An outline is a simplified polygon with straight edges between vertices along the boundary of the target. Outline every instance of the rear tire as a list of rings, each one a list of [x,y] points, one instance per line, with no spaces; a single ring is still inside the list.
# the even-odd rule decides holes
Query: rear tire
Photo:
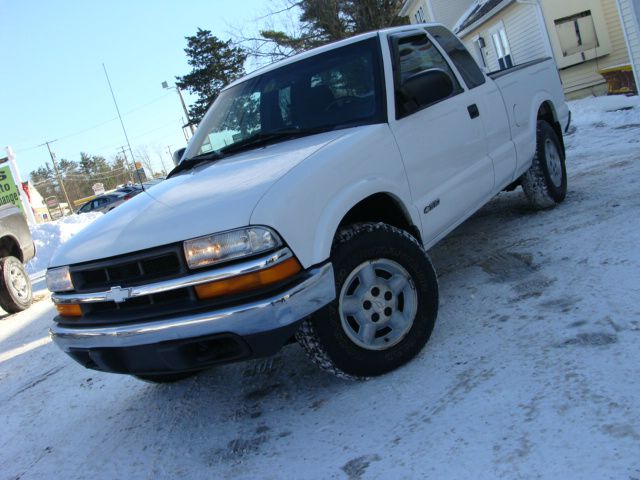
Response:
[[[323,369],[343,378],[365,378],[385,374],[407,363],[421,351],[433,331],[438,309],[438,286],[435,272],[428,256],[418,241],[406,232],[390,225],[366,223],[353,225],[340,230],[334,243],[331,258],[334,269],[337,299],[304,321],[296,337],[314,363]]]
[[[521,179],[521,183],[526,196],[532,206],[537,209],[548,209],[564,201],[567,191],[567,177],[564,150],[556,132],[550,124],[544,121],[539,121],[537,125],[537,138],[536,153],[531,166]]]
[[[0,306],[8,313],[16,313],[26,309],[32,304],[32,288],[30,279],[21,261],[18,258],[11,256],[0,259]]]

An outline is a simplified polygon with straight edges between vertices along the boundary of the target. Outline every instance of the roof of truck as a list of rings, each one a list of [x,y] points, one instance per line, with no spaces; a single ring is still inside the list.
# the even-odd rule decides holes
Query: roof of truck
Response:
[[[357,35],[343,40],[337,41],[318,47],[303,52],[273,63],[256,70],[227,85],[225,89],[229,88],[250,79],[289,64],[338,48],[367,39],[381,35],[386,35],[398,32],[408,31],[426,27],[440,25],[439,23],[430,23],[426,24],[415,24],[372,31]]]

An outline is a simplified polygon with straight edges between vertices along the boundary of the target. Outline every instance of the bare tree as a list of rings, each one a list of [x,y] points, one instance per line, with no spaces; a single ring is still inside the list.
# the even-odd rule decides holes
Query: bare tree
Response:
[[[280,59],[311,48],[342,39],[364,32],[407,23],[407,19],[399,16],[403,0],[281,0],[272,5],[268,13],[256,19],[259,26],[259,35],[246,35],[242,29],[232,29],[231,34],[259,64]]]
[[[135,156],[137,160],[141,162],[143,166],[149,173],[151,178],[154,177],[154,171],[151,159],[149,153],[147,145],[141,145],[136,148]]]

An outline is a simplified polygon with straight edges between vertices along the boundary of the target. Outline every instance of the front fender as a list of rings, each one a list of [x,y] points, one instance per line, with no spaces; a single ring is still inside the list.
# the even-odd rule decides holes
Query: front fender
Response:
[[[410,199],[404,197],[403,193],[397,191],[397,186],[383,178],[377,177],[370,177],[347,187],[336,196],[325,208],[316,226],[314,248],[312,254],[313,259],[324,259],[329,258],[334,237],[342,220],[353,207],[370,196],[380,193],[390,195],[406,212],[410,216],[412,223],[421,229],[421,219],[417,209],[410,203]]]
[[[278,180],[259,201],[251,216],[251,224],[271,226],[280,233],[305,268],[323,262],[328,258],[336,229],[347,212],[360,201],[376,193],[389,193],[403,205],[416,225],[420,226],[419,216],[412,206],[411,197],[403,163],[394,138],[387,124],[380,124],[353,128],[347,131],[344,135],[319,150]]]

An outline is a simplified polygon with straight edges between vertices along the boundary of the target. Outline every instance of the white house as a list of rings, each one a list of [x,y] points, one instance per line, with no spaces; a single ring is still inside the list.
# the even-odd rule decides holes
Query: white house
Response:
[[[412,23],[439,22],[451,29],[474,0],[405,0],[399,15],[408,17]]]
[[[633,68],[636,85],[640,89],[640,0],[617,0],[619,12],[625,35],[625,38],[630,55],[631,64]]]
[[[639,38],[630,34],[626,38],[616,2],[638,4],[639,0],[461,0],[455,6],[461,8],[466,4],[464,11],[453,25],[453,29],[485,68],[490,71],[502,69],[544,57],[553,57],[558,65],[567,96],[571,98],[607,93],[607,84],[601,72],[608,69],[618,69],[625,65],[630,65],[630,57],[627,42]],[[438,8],[443,5],[452,6],[451,0],[406,0],[403,10],[414,24],[419,22],[416,16],[421,6],[426,14],[425,21],[437,21],[451,26],[450,18],[438,17]]]

